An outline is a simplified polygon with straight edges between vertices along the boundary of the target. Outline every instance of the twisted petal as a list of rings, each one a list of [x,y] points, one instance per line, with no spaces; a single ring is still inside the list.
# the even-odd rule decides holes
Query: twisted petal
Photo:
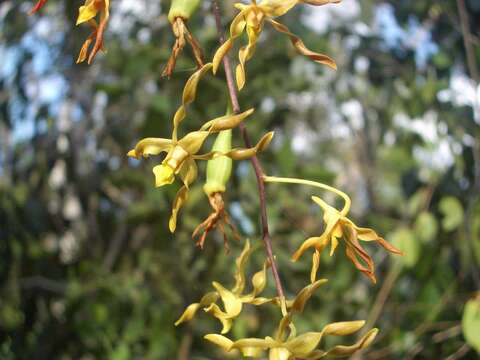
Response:
[[[233,46],[234,40],[242,34],[244,30],[246,25],[246,21],[245,17],[249,10],[247,6],[245,9],[241,10],[239,14],[234,18],[230,26],[230,36],[219,48],[215,53],[212,61],[213,65],[213,70],[214,75],[218,70],[219,66],[224,57]]]
[[[330,67],[336,71],[337,67],[335,61],[326,55],[317,53],[312,51],[307,48],[301,39],[294,34],[290,32],[288,28],[284,25],[276,21],[271,19],[267,19],[277,31],[285,34],[289,37],[292,44],[299,53],[307,57],[316,62]]]
[[[251,26],[247,23],[247,28],[248,44],[239,50],[239,63],[236,68],[236,76],[237,86],[239,90],[242,90],[244,86],[246,81],[246,77],[245,66],[246,62],[251,59],[255,52],[257,41],[259,37],[262,30],[262,25],[260,24],[257,26]]]
[[[306,303],[311,297],[315,291],[317,289],[328,281],[327,279],[320,279],[309,285],[303,288],[297,295],[294,300],[290,310],[292,313],[295,312],[299,313],[303,312]]]
[[[179,173],[181,179],[185,186],[188,188],[190,184],[194,182],[196,180],[198,172],[197,166],[194,160],[190,158],[188,158],[182,166]]]
[[[183,138],[178,141],[178,145],[182,147],[187,153],[192,155],[198,152],[208,136],[210,135],[210,131],[193,131],[184,136]]]
[[[320,252],[317,248],[312,256],[312,263],[311,274],[310,279],[311,277],[311,283],[314,283],[316,279],[316,275],[320,264]]]
[[[151,155],[157,155],[163,152],[167,152],[172,146],[172,142],[170,139],[158,138],[145,138],[140,141],[136,144],[135,148],[131,150],[127,153],[127,156],[137,158],[143,157],[147,158]]]
[[[239,114],[231,114],[222,116],[209,121],[202,126],[199,130],[207,130],[211,132],[218,132],[224,130],[232,129],[236,127],[249,116],[254,112],[254,108],[252,108]]]
[[[177,193],[173,203],[171,217],[170,215],[169,224],[169,229],[171,233],[175,232],[177,222],[177,218],[178,212],[183,205],[184,205],[188,198],[188,189],[185,185],[181,187],[181,188]]]
[[[210,292],[205,295],[202,298],[199,303],[194,303],[188,306],[180,317],[175,323],[175,327],[184,322],[190,321],[193,317],[194,317],[196,313],[201,307],[205,307],[208,306],[216,301],[219,297],[218,293],[216,292]]]
[[[325,353],[324,356],[339,357],[347,357],[351,355],[357,351],[365,348],[369,346],[374,340],[379,330],[374,328],[366,334],[358,341],[354,344],[349,346],[340,345],[333,348]]]
[[[312,351],[316,349],[323,336],[323,332],[308,332],[293,338],[292,340],[288,341],[283,346],[288,349],[293,355],[304,357],[309,355]]]
[[[190,77],[187,81],[184,88],[182,98],[182,103],[174,115],[173,124],[172,140],[175,142],[177,141],[177,135],[178,127],[181,122],[186,116],[186,107],[189,103],[193,102],[196,96],[198,84],[200,80],[212,67],[212,63],[207,63],[194,73]]]
[[[213,282],[212,285],[217,291],[224,304],[225,312],[228,318],[233,318],[239,315],[242,309],[242,302],[236,294],[229,290],[225,288],[218,282]]]
[[[299,0],[265,0],[258,6],[270,17],[276,17],[284,15],[286,13],[299,3]]]
[[[245,265],[253,250],[250,245],[250,241],[247,238],[245,245],[241,254],[236,260],[236,269],[234,277],[235,277],[235,284],[232,290],[233,293],[238,295],[242,293],[245,287],[246,282],[245,273]]]
[[[252,278],[252,283],[253,289],[251,293],[246,295],[241,298],[242,302],[249,303],[253,303],[257,295],[261,293],[265,289],[267,282],[267,272],[268,262],[264,262],[263,269],[254,274]],[[257,300],[257,305],[259,305],[259,303]]]
[[[204,311],[211,314],[221,322],[223,327],[221,333],[222,334],[228,333],[229,332],[231,328],[233,323],[232,318],[228,316],[228,314],[224,312],[214,303],[212,303],[209,307],[205,308],[204,307]]]
[[[249,148],[239,148],[233,149],[228,152],[222,152],[214,151],[199,155],[193,155],[193,158],[199,160],[209,160],[221,156],[226,156],[231,158],[234,160],[244,160],[249,158],[255,155],[259,152],[264,150],[270,143],[273,137],[274,132],[269,132],[262,137],[255,147]]]
[[[204,340],[205,339],[211,342],[220,347],[225,351],[230,351],[232,347],[233,343],[233,341],[224,336],[217,334],[208,334],[204,336]]]

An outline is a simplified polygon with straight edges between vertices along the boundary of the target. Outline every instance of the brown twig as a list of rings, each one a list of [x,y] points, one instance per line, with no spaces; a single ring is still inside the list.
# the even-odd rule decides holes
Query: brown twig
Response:
[[[457,6],[460,20],[462,37],[463,39],[467,61],[468,72],[475,83],[476,86],[478,86],[480,79],[479,71],[476,62],[475,53],[475,49],[473,48],[472,35],[469,28],[469,21],[468,14],[464,0],[457,0]],[[480,189],[480,143],[477,136],[475,139],[473,146],[474,177],[473,181],[472,190],[473,196],[470,197],[468,202],[465,220],[467,237],[470,248],[474,247],[473,243],[472,226],[471,220],[475,205],[478,199],[478,193]],[[476,98],[473,104],[474,115],[474,119],[478,124],[480,121],[480,102]],[[480,273],[474,265],[472,272],[473,278],[477,286],[480,286]],[[474,263],[475,261],[475,257],[471,255]],[[476,130],[477,134],[479,133],[478,128]]]
[[[280,298],[284,298],[284,293],[280,277],[278,271],[273,253],[270,233],[269,232],[268,220],[266,206],[266,198],[265,187],[263,179],[264,174],[260,163],[257,157],[253,155],[251,162],[254,169],[258,187],[261,216],[262,232],[262,237],[267,255],[270,262],[273,275],[275,282],[278,295]],[[237,114],[241,112],[235,83],[234,82],[232,69],[228,55],[223,57],[223,63],[227,82],[228,90],[233,112]],[[218,33],[219,41],[220,45],[224,43],[225,39],[223,33],[224,31],[221,22],[221,13],[217,0],[212,0],[212,7]],[[239,127],[245,144],[248,148],[252,146],[248,132],[244,124],[240,123]]]

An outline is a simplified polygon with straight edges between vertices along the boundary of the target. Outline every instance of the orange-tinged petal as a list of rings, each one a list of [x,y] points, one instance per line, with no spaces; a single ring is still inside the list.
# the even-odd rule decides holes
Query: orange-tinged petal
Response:
[[[314,52],[308,49],[300,38],[294,34],[290,32],[288,28],[284,25],[272,19],[268,19],[268,20],[276,30],[287,35],[289,37],[292,44],[299,53],[307,57],[316,62],[321,64],[326,65],[335,70],[337,69],[337,65],[333,59],[326,55]]]
[[[30,10],[30,14],[33,14],[37,12],[46,4],[47,0],[38,0],[34,7]]]

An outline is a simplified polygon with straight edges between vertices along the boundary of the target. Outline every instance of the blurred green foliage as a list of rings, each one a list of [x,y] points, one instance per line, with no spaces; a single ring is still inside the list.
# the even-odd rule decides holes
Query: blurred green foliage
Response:
[[[216,321],[200,314],[193,323],[176,328],[172,325],[187,304],[197,301],[215,279],[228,286],[233,270],[232,262],[243,246],[232,242],[232,254],[225,254],[220,234],[210,236],[203,251],[196,249],[190,233],[209,213],[200,180],[192,189],[188,204],[182,209],[175,237],[168,232],[167,220],[177,185],[155,190],[151,170],[157,159],[139,162],[126,160],[126,153],[141,137],[170,135],[172,115],[180,101],[181,88],[195,66],[188,51],[178,60],[177,71],[170,81],[160,77],[173,41],[166,17],[166,2],[112,2],[112,19],[106,41],[108,53],[98,56],[94,66],[73,64],[86,29],[73,27],[79,2],[50,0],[41,15],[28,17],[29,2],[6,0],[0,4],[0,213],[0,359],[221,359],[226,357],[202,339],[203,334],[219,330]],[[285,17],[284,22],[311,47],[335,57],[340,70],[335,72],[313,64],[295,54],[287,40],[267,29],[255,57],[247,64],[248,83],[239,98],[243,108],[256,107],[255,116],[246,122],[255,141],[268,129],[277,131],[271,149],[260,156],[267,174],[302,177],[334,184],[352,195],[355,222],[372,227],[406,252],[404,258],[392,258],[374,247],[369,249],[377,265],[378,284],[374,287],[341,256],[322,256],[319,276],[331,279],[314,297],[298,323],[299,331],[320,329],[326,322],[365,319],[382,330],[373,346],[360,356],[367,359],[442,359],[452,355],[475,359],[479,350],[478,301],[472,300],[480,285],[479,122],[474,121],[469,78],[455,1],[344,1],[348,6],[327,14],[326,29],[315,32],[303,22],[312,9],[302,8]],[[268,185],[269,219],[283,283],[291,296],[308,282],[310,261],[290,262],[290,256],[303,240],[322,229],[321,214],[310,201],[311,189],[290,186]],[[248,162],[236,164],[227,195],[230,213],[244,236],[258,246],[248,271],[261,267],[264,257],[259,236],[257,186]],[[185,132],[224,112],[227,96],[222,76],[206,78],[183,126]],[[233,338],[270,335],[279,319],[276,309],[248,307],[233,327]],[[210,57],[218,45],[208,0],[190,26]],[[467,2],[477,65],[480,61],[479,38],[480,6],[473,0]],[[403,36],[392,44],[386,40],[395,23],[379,24],[379,11],[390,11]],[[225,20],[233,15],[231,1],[223,1]],[[455,102],[452,87],[462,78],[460,98]],[[239,134],[234,132],[234,145],[241,145]],[[271,278],[266,292],[275,292]],[[427,33],[432,41],[422,42]],[[437,50],[427,52],[433,43]]]

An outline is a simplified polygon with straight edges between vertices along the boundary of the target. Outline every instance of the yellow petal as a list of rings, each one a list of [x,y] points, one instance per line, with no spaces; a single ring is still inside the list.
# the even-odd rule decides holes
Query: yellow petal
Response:
[[[223,327],[221,333],[224,334],[230,331],[231,328],[233,323],[231,318],[229,317],[227,313],[223,312],[215,303],[212,303],[209,307],[205,308],[204,309],[205,312],[209,313],[219,320],[222,324]]]
[[[198,84],[200,80],[212,67],[212,63],[207,63],[189,77],[184,87],[182,98],[182,103],[176,112],[174,116],[173,123],[173,127],[172,138],[174,142],[177,140],[177,133],[178,127],[181,122],[185,118],[186,114],[186,107],[189,103],[193,102],[196,97],[197,90]]]
[[[225,311],[229,318],[233,318],[239,315],[242,309],[242,303],[238,297],[232,292],[223,287],[219,282],[213,282],[212,285],[217,291],[224,304]]]
[[[209,131],[194,131],[189,133],[180,140],[178,141],[178,145],[182,147],[187,153],[192,155],[197,153],[200,149],[203,144],[210,133]]]
[[[207,122],[202,126],[200,130],[207,130],[211,132],[218,132],[223,130],[232,129],[236,127],[249,116],[254,112],[254,108],[252,108],[239,114],[231,114],[216,118]]]
[[[365,321],[361,320],[356,321],[338,322],[326,325],[323,330],[325,334],[337,336],[342,336],[349,335],[357,331],[365,325]]]
[[[184,105],[190,103],[195,99],[197,91],[198,84],[200,80],[212,67],[212,63],[208,63],[194,73],[187,81],[184,88],[183,92],[182,101]]]
[[[190,321],[195,315],[198,310],[201,306],[199,303],[195,303],[191,304],[186,308],[184,312],[180,317],[175,323],[175,326],[177,326],[184,322]]]
[[[225,41],[217,50],[214,55],[212,62],[213,64],[213,73],[216,74],[221,63],[223,59],[231,49],[233,46],[234,40],[242,34],[246,25],[245,16],[248,11],[248,6],[238,14],[233,20],[230,26],[230,38]]]
[[[87,0],[85,4],[85,5],[79,7],[79,14],[76,23],[76,25],[86,22],[94,18],[97,14],[99,10],[99,8],[96,1],[94,0]]]
[[[378,333],[378,329],[375,328],[371,330],[366,334],[358,341],[354,344],[349,346],[340,345],[333,348],[326,353],[327,356],[338,357],[346,357],[351,355],[357,351],[365,348],[369,346],[373,341]]]
[[[265,0],[261,3],[260,7],[266,14],[271,17],[275,17],[282,16],[294,7],[300,0]]]
[[[267,282],[267,263],[265,262],[262,270],[254,274],[252,278],[253,292],[254,296],[258,295],[260,293],[265,289]]]
[[[269,353],[269,360],[290,360],[292,355],[292,353],[285,348],[281,347],[276,347],[278,348],[272,348]]]
[[[223,43],[217,50],[214,55],[212,62],[213,64],[213,68],[212,70],[213,74],[216,74],[221,63],[223,59],[233,46],[233,39],[229,39]]]
[[[158,165],[153,168],[153,172],[155,176],[155,186],[158,187],[173,183],[174,179],[175,181],[174,171],[171,167],[165,164],[161,164],[159,165]]]
[[[292,261],[297,261],[303,254],[306,250],[312,247],[314,247],[318,248],[324,246],[323,244],[325,244],[327,240],[326,236],[324,235],[323,235],[319,237],[311,237],[305,240],[292,256]]]
[[[169,150],[172,146],[172,142],[170,139],[158,138],[144,138],[136,144],[135,148],[131,150],[127,154],[127,156],[132,157],[138,158],[143,157],[147,158],[151,155],[157,155],[161,153],[161,152],[165,152]]]
[[[333,234],[331,238],[331,244],[330,255],[331,257],[334,253],[338,245],[338,241],[337,236],[336,238]]]
[[[182,181],[188,189],[189,185],[195,181],[198,173],[197,166],[194,160],[190,158],[188,158],[185,162],[180,169],[179,175]]]
[[[220,347],[225,351],[229,352],[233,344],[233,341],[229,339],[224,336],[217,334],[208,334],[204,336],[204,340],[205,339],[211,342]]]
[[[236,268],[234,278],[235,276],[235,284],[232,290],[233,293],[239,295],[242,293],[245,287],[245,265],[249,257],[253,250],[250,245],[250,241],[247,239],[244,246],[243,250],[239,256],[236,260]]]
[[[246,338],[234,342],[231,349],[237,349],[241,351],[244,357],[260,357],[263,353],[264,350],[268,349],[268,347],[272,345],[272,341],[264,339],[250,338]]]
[[[178,212],[187,200],[188,198],[188,189],[186,186],[182,186],[182,187],[177,193],[172,207],[172,211],[171,216],[169,220],[169,228],[170,232],[174,232],[176,228],[177,218]]]
[[[312,257],[312,263],[311,274],[310,279],[311,277],[311,283],[314,283],[316,279],[316,275],[320,264],[320,251],[317,249],[316,249]]]
[[[294,338],[294,339],[290,340],[285,343],[285,347],[296,356],[303,357],[307,356],[317,347],[323,336],[323,332],[308,332],[301,335]]]
[[[235,160],[243,160],[247,159],[264,150],[270,143],[274,135],[273,131],[264,135],[260,140],[255,146],[254,148],[240,149],[234,149],[225,155],[230,157]]]
[[[320,279],[305,287],[297,294],[291,307],[291,312],[295,312],[299,313],[303,312],[306,303],[311,297],[316,289],[317,289],[328,281],[327,279]]]

